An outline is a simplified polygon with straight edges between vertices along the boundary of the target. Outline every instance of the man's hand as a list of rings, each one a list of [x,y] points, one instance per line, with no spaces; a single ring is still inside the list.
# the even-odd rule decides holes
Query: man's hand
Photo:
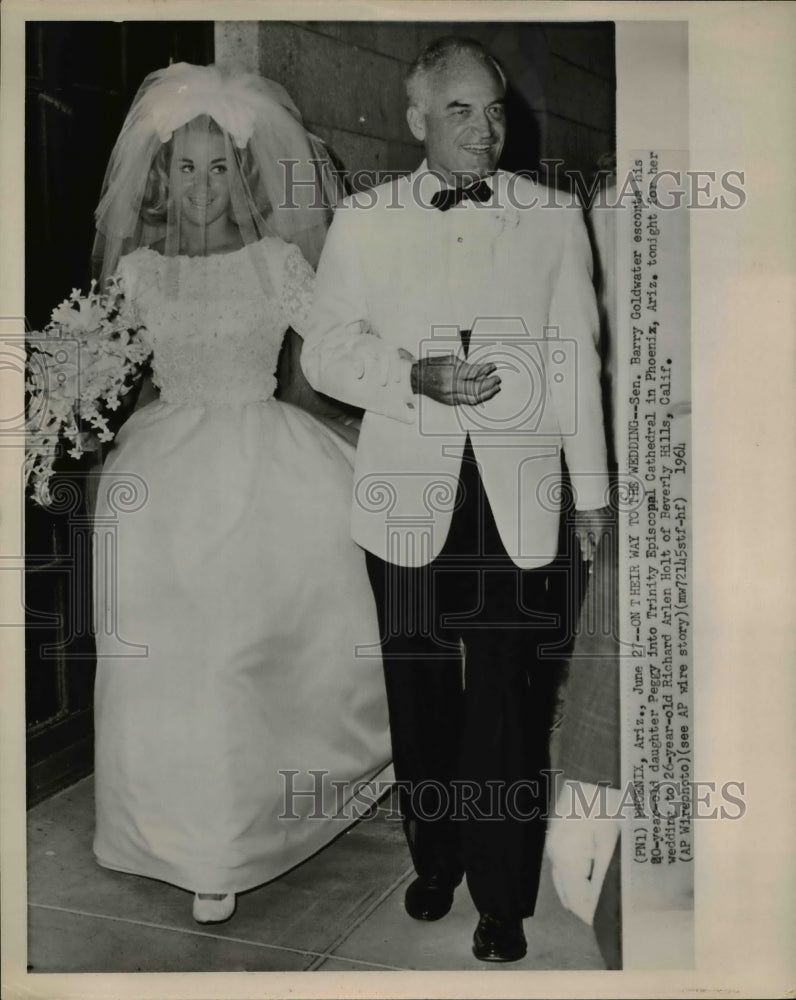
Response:
[[[592,563],[604,531],[611,522],[611,511],[609,507],[603,507],[590,510],[575,510],[574,531],[579,541],[582,559]]]
[[[414,362],[411,372],[412,391],[421,394],[446,405],[474,405],[485,402],[500,391],[501,383],[500,377],[495,374],[497,366],[490,362],[471,364],[450,355],[426,358]]]

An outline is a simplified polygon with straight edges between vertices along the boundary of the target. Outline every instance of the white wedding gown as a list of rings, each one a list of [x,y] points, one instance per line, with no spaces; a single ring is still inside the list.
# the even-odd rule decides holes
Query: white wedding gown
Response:
[[[361,550],[349,539],[353,449],[327,427],[297,407],[273,399],[278,351],[288,324],[301,331],[311,299],[312,272],[297,249],[274,238],[249,248],[216,256],[165,258],[150,249],[138,249],[120,264],[126,293],[146,326],[160,398],[134,413],[122,428],[103,470],[97,513],[96,831],[94,849],[99,864],[204,892],[242,891],[269,880],[309,856],[342,830],[355,812],[350,803],[333,819],[360,780],[377,776],[389,762],[389,736],[374,603]],[[269,275],[265,291],[259,273]]]

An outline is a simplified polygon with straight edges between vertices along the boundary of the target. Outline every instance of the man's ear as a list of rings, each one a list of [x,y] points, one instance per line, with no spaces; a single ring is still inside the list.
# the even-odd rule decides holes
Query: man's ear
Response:
[[[421,142],[425,141],[426,133],[425,113],[415,106],[409,106],[407,110],[407,123],[414,138]]]

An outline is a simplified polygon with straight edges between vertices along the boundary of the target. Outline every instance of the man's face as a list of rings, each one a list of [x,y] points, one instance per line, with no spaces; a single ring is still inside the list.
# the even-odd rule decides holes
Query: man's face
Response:
[[[496,73],[469,56],[462,56],[440,72],[430,75],[426,82],[427,104],[424,110],[414,107],[408,109],[407,117],[412,134],[425,145],[428,167],[443,174],[450,184],[455,184],[457,174],[466,183],[494,172],[503,148],[506,132],[504,100],[504,89]]]

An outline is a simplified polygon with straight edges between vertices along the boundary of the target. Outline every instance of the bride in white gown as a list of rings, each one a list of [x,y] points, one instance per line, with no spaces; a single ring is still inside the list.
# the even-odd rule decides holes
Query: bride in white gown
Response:
[[[349,538],[353,448],[336,429],[340,422],[275,399],[277,358],[288,326],[300,334],[312,299],[313,269],[329,218],[317,195],[329,192],[328,160],[322,146],[306,133],[286,92],[256,76],[226,77],[215,68],[177,65],[148,76],[134,102],[111,158],[97,215],[95,254],[105,277],[117,272],[153,351],[152,380],[160,395],[137,409],[123,425],[103,468],[96,512],[97,530],[115,544],[99,553],[96,586],[98,669],[96,684],[96,858],[102,866],[166,881],[194,892],[194,918],[205,923],[231,916],[236,894],[276,877],[326,844],[356,812],[343,805],[362,780],[376,777],[389,761],[389,739],[375,611],[362,553]],[[285,181],[284,161],[292,161],[296,188]]]

